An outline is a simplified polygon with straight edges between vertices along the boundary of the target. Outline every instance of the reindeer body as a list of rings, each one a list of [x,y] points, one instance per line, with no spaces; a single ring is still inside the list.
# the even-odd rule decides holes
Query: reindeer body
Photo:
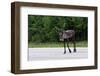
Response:
[[[68,39],[73,37],[75,35],[75,31],[73,30],[66,30],[68,31],[64,31],[59,33],[60,39],[60,41],[64,41],[64,39]]]
[[[69,47],[69,39],[71,39],[73,43],[74,47],[74,52],[76,52],[75,37],[75,31],[73,30],[65,30],[67,31],[60,32],[59,35],[60,41],[63,41],[64,43],[64,55],[66,52],[66,47],[65,43],[67,40],[67,46],[70,53],[71,53],[71,51]]]

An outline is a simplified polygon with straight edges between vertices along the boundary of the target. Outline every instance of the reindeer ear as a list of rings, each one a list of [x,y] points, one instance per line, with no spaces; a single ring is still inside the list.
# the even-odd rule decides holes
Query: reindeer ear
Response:
[[[61,35],[61,32],[59,32],[59,35]]]

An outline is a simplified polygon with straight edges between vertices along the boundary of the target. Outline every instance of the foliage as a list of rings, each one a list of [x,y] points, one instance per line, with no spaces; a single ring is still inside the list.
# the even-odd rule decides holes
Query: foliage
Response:
[[[50,48],[57,47],[64,47],[64,43],[62,42],[54,42],[42,43],[34,43],[30,42],[28,47],[31,48],[46,48],[50,47],[48,48],[52,47]],[[87,47],[88,46],[87,41],[77,41],[76,43],[76,47]],[[73,43],[71,42],[69,42],[69,46],[72,47],[73,47]],[[66,44],[66,46],[67,46],[67,45]]]
[[[88,32],[87,28],[88,30],[87,23],[88,22],[87,19],[88,21],[87,17],[77,17],[61,16],[50,16],[34,15],[29,15],[28,18],[28,40],[29,42],[38,43],[53,42],[59,42],[59,37],[58,33],[64,30],[74,29],[76,33],[76,40],[79,41],[87,40],[87,30]]]

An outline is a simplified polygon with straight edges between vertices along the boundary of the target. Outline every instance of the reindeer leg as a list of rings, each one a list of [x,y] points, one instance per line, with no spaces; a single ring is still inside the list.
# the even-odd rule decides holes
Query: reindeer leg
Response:
[[[66,54],[66,49],[65,38],[64,41],[64,54]]]
[[[75,37],[74,35],[73,39],[74,51],[75,53],[76,51],[76,46]]]
[[[69,47],[69,40],[67,38],[67,46],[70,53],[71,53],[71,51]]]

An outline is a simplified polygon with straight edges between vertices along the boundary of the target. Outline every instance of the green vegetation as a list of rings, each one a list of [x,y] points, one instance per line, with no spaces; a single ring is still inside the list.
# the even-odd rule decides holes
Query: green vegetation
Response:
[[[63,47],[63,42],[60,42],[59,39],[59,32],[66,30],[73,29],[74,29],[76,33],[76,37],[77,47],[86,47],[87,45],[87,35],[88,37],[87,33],[88,35],[87,30],[88,32],[87,28],[88,29],[87,25],[88,19],[87,17],[77,17],[61,16],[50,16],[34,15],[29,15],[28,18],[28,39],[29,47]],[[72,46],[72,44],[69,45]]]
[[[53,47],[51,48],[56,47],[64,47],[64,43],[62,42],[53,42],[55,43],[51,42],[53,43],[29,43],[29,48],[36,48],[40,47],[40,48]],[[76,47],[87,47],[88,45],[87,46],[87,41],[78,41],[80,42],[76,42]],[[73,47],[73,44],[71,43],[68,45],[71,47]]]

